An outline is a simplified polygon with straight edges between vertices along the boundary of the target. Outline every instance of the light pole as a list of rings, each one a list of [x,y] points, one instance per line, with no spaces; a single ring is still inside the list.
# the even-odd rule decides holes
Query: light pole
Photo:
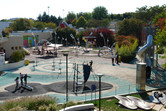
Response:
[[[101,111],[101,77],[105,74],[103,74],[99,73],[101,74],[96,74],[99,78],[99,111]]]
[[[68,101],[68,53],[65,53],[62,55],[66,56],[66,104]]]
[[[48,5],[48,16],[49,14],[49,9],[50,7]]]
[[[102,38],[104,39],[104,47],[106,43],[105,44],[105,39],[101,31],[100,33],[99,33]]]

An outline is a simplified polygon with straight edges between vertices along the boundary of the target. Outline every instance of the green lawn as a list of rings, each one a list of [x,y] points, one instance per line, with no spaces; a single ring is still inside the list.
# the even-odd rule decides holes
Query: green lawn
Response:
[[[114,98],[110,99],[105,99],[101,100],[101,109],[104,111],[132,111],[128,109],[127,109],[124,107],[118,104],[118,100]],[[146,100],[144,99],[148,99],[148,97],[147,93],[143,93],[141,94],[134,94],[130,95],[133,96]],[[99,108],[99,101],[92,101],[93,105],[94,103],[96,107]],[[138,111],[143,111],[145,110],[138,109]],[[88,102],[86,103],[90,103],[92,102]],[[156,110],[151,110],[154,111]]]

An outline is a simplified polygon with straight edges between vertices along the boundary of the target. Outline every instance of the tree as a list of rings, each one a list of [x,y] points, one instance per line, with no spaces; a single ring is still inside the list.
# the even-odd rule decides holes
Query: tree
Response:
[[[119,29],[117,33],[119,34],[117,35],[123,35],[127,36],[131,35],[135,36],[140,40],[142,28],[142,26],[144,22],[138,19],[132,18],[128,19],[125,19],[121,22],[119,24]]]
[[[38,21],[34,23],[33,26],[34,27],[40,30],[43,30],[45,26],[44,22]]]
[[[76,18],[76,14],[72,13],[74,12],[69,12],[67,15],[66,19],[68,20],[66,21],[70,21],[71,19],[71,21]]]
[[[156,23],[154,24],[158,29],[157,28],[158,31],[155,36],[155,40],[154,41],[157,46],[158,44],[158,50],[156,52],[158,53],[162,51],[165,53],[164,57],[163,55],[162,57],[166,59],[166,17],[166,13],[162,13],[160,14],[153,19],[153,23]],[[162,65],[166,68],[166,61],[165,64]]]
[[[17,20],[13,21],[10,27],[11,27],[13,31],[20,31],[29,30],[30,29],[32,25],[30,21],[30,20],[23,18],[19,18],[21,19],[15,19]]]
[[[92,13],[84,12],[86,13],[81,12],[77,14],[77,18],[81,17],[82,15],[87,21],[91,19],[92,19]]]
[[[62,19],[61,17],[58,17],[58,19],[54,16],[52,15],[50,16],[45,13],[47,12],[43,12],[43,15],[39,14],[38,18],[37,16],[37,21],[48,23],[53,22],[51,23],[55,23],[58,27],[59,23],[63,20]]]
[[[115,40],[114,39],[113,32],[107,28],[100,28],[96,29],[89,29],[85,31],[84,36],[89,36],[92,31],[93,34],[91,35],[96,37],[96,44],[97,46],[101,46],[108,45],[109,46],[113,44]],[[100,33],[104,34],[103,35],[103,37],[101,37]],[[88,40],[91,41],[91,39]]]
[[[100,6],[98,7],[97,7],[93,10],[92,15],[93,18],[97,20],[100,20],[108,18],[108,12],[106,8],[101,6]]]
[[[144,6],[140,8],[137,9],[135,15],[136,18],[139,19],[140,19],[147,23],[153,19],[151,18],[153,18],[157,15],[161,13],[166,11],[166,5],[162,5],[161,7],[158,5],[151,7]]]
[[[77,27],[81,27],[85,28],[87,23],[87,20],[82,16],[77,20],[76,25]]]
[[[105,27],[109,26],[109,20],[107,19],[99,20],[91,19],[90,21],[89,19],[87,26],[90,27]]]
[[[160,14],[154,17],[156,18],[153,19],[153,22],[154,26],[158,27],[157,28],[162,30],[164,28],[166,21],[165,23],[166,19],[166,12],[164,12]]]
[[[66,28],[60,28],[60,27],[56,28],[56,33],[58,34],[56,36],[59,37],[57,41],[59,42],[62,41],[63,44],[66,44],[66,42],[67,42],[68,44],[73,44],[73,38],[71,38],[70,34],[72,34],[75,37],[76,34],[76,31],[73,28],[66,27]],[[67,41],[66,41],[67,40]]]
[[[49,29],[53,29],[56,28],[56,24],[52,22],[50,22],[45,25],[45,26],[49,28]]]
[[[77,19],[75,17],[74,20],[71,22],[73,26],[76,26]]]
[[[156,34],[155,37],[155,41],[156,45],[157,45],[161,48],[166,49],[166,25],[163,30],[159,30]]]
[[[10,28],[8,27],[7,26],[5,30],[2,30],[2,33],[3,37],[8,37],[10,32],[11,33],[14,31]]]

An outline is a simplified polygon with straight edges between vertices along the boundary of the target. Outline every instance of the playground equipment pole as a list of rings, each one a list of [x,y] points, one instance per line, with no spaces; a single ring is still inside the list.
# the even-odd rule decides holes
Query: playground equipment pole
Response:
[[[68,101],[68,55],[69,54],[65,53],[62,55],[66,56],[66,104]]]
[[[106,44],[105,39],[102,33],[102,32],[99,33],[100,35],[104,40],[104,47]]]
[[[97,75],[99,78],[99,111],[101,111],[101,77],[105,74],[97,74]]]
[[[56,43],[56,36],[57,34],[55,30],[55,32],[55,45]]]

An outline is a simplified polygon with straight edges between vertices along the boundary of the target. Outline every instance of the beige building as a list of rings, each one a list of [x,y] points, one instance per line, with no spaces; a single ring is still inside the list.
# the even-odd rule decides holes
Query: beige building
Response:
[[[10,37],[4,37],[0,38],[0,52],[2,48],[3,49],[4,49],[6,54],[5,55],[6,58],[9,58],[11,54],[15,51],[22,50],[24,46],[23,45],[23,36],[26,35],[32,35],[32,32],[20,32],[12,34],[11,33]],[[49,40],[48,39],[52,38],[52,33],[50,32],[43,32],[39,31],[41,32],[33,32],[34,35],[38,35],[39,39],[39,41],[43,39]]]
[[[5,57],[8,58],[9,58],[11,54],[15,51],[22,50],[23,46],[23,42],[21,41],[23,41],[23,37],[21,36],[11,36],[13,37],[5,38],[7,40],[3,41],[0,41],[0,49],[4,49],[5,53]]]

